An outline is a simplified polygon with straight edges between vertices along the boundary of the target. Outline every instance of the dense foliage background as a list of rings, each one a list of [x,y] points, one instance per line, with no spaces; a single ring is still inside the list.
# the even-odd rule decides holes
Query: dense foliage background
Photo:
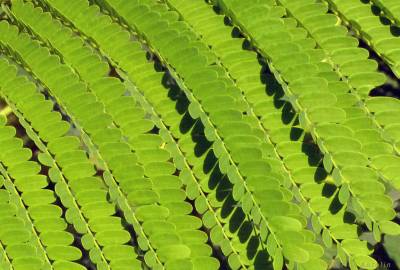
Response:
[[[400,105],[399,97],[400,59],[400,3],[394,0],[27,0],[0,1],[0,269],[30,270],[39,269],[73,270],[92,269],[202,269],[400,269]]]

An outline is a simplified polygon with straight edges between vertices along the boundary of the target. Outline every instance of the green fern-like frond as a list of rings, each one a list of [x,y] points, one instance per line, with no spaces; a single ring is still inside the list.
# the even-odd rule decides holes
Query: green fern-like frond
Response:
[[[87,269],[116,270],[140,269],[175,270],[228,269],[283,270],[379,269],[397,264],[395,243],[400,237],[398,205],[400,185],[400,149],[397,46],[399,19],[397,2],[384,0],[213,0],[12,0],[1,3],[0,18],[0,269],[15,270],[80,270]]]
[[[2,227],[1,242],[6,246],[6,254],[12,258],[12,268],[21,269],[26,265],[32,269],[55,269],[65,267],[72,269],[81,269],[84,267],[75,263],[82,255],[80,250],[72,245],[74,239],[71,233],[66,231],[67,223],[61,218],[62,209],[55,204],[56,198],[55,192],[47,188],[47,179],[45,175],[39,174],[41,167],[37,162],[30,160],[32,154],[29,149],[23,148],[21,139],[15,138],[15,128],[6,126],[1,127],[2,139],[0,143],[2,150],[0,169],[4,182],[4,188],[8,193],[8,204],[4,204],[2,217],[3,223]]]
[[[399,78],[399,55],[396,49],[392,49],[399,45],[398,44],[398,39],[392,32],[390,26],[382,23],[378,14],[374,14],[370,4],[359,1],[338,1],[327,1],[332,7],[335,12],[353,28],[359,35],[364,40],[377,52],[392,69],[393,73]]]
[[[254,168],[247,171],[243,169],[243,172],[240,172],[240,166],[235,168],[235,167],[232,155],[228,151],[224,141],[222,141],[222,138],[226,136],[229,142],[229,135],[234,135],[234,131],[230,129],[230,127],[225,130],[230,133],[232,134],[225,133],[227,135],[223,134],[221,135],[217,133],[222,133],[222,132],[218,130],[218,123],[216,124],[212,122],[213,120],[214,119],[210,119],[212,116],[207,119],[203,117],[206,111],[204,111],[203,105],[199,105],[202,99],[206,99],[205,95],[204,98],[200,92],[198,92],[198,96],[194,95],[192,92],[188,92],[189,89],[185,91],[188,97],[192,99],[192,101],[196,101],[197,100],[199,102],[197,106],[199,107],[195,108],[190,108],[189,106],[189,112],[190,110],[192,117],[196,117],[200,116],[200,118],[204,118],[201,120],[206,120],[205,122],[206,124],[208,120],[208,125],[213,125],[209,128],[213,128],[216,132],[217,138],[220,142],[219,145],[219,149],[216,149],[217,152],[220,152],[221,150],[225,152],[227,156],[225,158],[229,159],[228,160],[223,162],[229,162],[227,163],[229,166],[229,163],[233,165],[233,167],[230,171],[229,168],[224,168],[224,166],[221,167],[222,172],[224,172],[228,173],[228,175],[235,173],[236,175],[237,180],[230,180],[235,181],[239,180],[242,184],[243,182],[244,177],[248,177],[255,176],[260,173],[264,170],[263,167],[269,163],[260,162],[256,162],[255,164],[259,163]],[[270,224],[269,226],[269,221],[266,219],[265,214],[261,214],[261,220],[262,220],[265,227],[266,228],[261,230],[264,230],[272,232],[271,233],[270,241],[274,242],[275,241],[279,250],[281,250],[281,245],[280,240],[276,239],[280,237],[276,235],[275,236],[274,230]],[[166,63],[171,66],[171,65],[175,67],[178,76],[180,76],[184,77],[185,75],[184,70],[180,71],[178,68],[180,64],[177,59],[174,59],[174,54],[167,51],[165,51],[165,53]],[[245,190],[245,192],[248,196],[246,206],[248,210],[246,211],[251,211],[252,204],[256,203],[255,207],[259,209],[257,200],[261,200],[257,198],[253,195],[253,194],[246,186],[242,186]],[[241,122],[236,118],[237,119],[234,123],[235,125],[237,124],[239,128],[241,133],[244,134],[249,131],[251,133],[252,133],[250,124],[246,123],[247,122],[244,118]],[[196,82],[190,80],[190,74],[189,76],[189,80],[185,80],[183,77],[183,81],[181,86],[185,85],[185,87],[190,88],[188,85],[190,85],[193,87],[198,87],[200,86],[196,86]],[[208,110],[210,110],[209,115],[210,113],[211,116],[213,111],[218,110],[211,102],[207,103],[206,101],[203,103],[208,105]],[[238,187],[234,188],[233,193],[235,198],[236,195],[236,199],[241,200],[245,194],[241,193],[236,193],[236,189],[238,189]],[[144,32],[148,29],[146,27],[146,30],[138,30],[143,34],[141,35],[146,35],[147,39],[147,42],[151,43],[152,42],[146,32]],[[204,70],[206,70],[202,73],[205,75],[207,74],[208,67],[205,67]],[[128,17],[127,21],[134,19],[134,15]],[[156,44],[156,48],[158,49],[162,52],[163,48],[161,47],[162,48],[157,48]],[[262,192],[269,192],[269,189],[263,191],[259,190]],[[201,43],[196,43],[196,46],[200,46]],[[304,226],[298,221],[297,221],[300,226]],[[191,62],[195,63],[199,61],[195,60]],[[225,92],[228,96],[231,92]],[[183,42],[182,46],[187,46]],[[195,53],[192,57],[197,57]],[[206,127],[206,137],[207,135],[207,125]],[[285,200],[291,198],[287,196]],[[221,130],[224,130],[223,125],[222,126]],[[243,98],[240,96],[238,96],[239,99]],[[262,194],[259,194],[259,195],[261,199]],[[198,57],[202,56],[199,53]],[[240,107],[237,107],[239,110],[240,113]],[[306,246],[306,249],[311,247]],[[218,115],[219,111],[215,113]],[[287,222],[291,222],[290,220],[287,220]],[[236,176],[232,175],[231,178]],[[259,221],[253,220],[258,223]],[[137,27],[135,27],[135,30],[137,30]],[[148,31],[152,31],[149,28]],[[248,126],[251,129],[247,129]],[[230,141],[231,142],[234,140],[232,139]],[[174,64],[174,60],[175,62],[176,60],[175,65]],[[221,158],[219,159],[223,158],[225,157],[219,157]],[[208,70],[211,71],[211,68]],[[213,74],[213,72],[209,73]],[[241,92],[237,92],[235,93],[239,93]],[[218,121],[219,120],[215,120],[214,121]],[[208,54],[205,55],[209,55],[209,52]],[[230,108],[233,109],[234,107]],[[294,220],[293,222],[296,223]],[[135,25],[134,22],[133,25]],[[190,53],[189,50],[188,53]],[[169,57],[167,57],[170,56],[170,60]],[[140,23],[142,22],[137,22]],[[199,68],[201,67],[200,65]],[[242,132],[244,131],[245,133]],[[267,165],[270,166],[272,165]],[[262,210],[257,210],[260,211]],[[293,229],[296,230],[298,229]],[[290,249],[289,247],[288,250]],[[305,253],[307,252],[306,250]],[[282,255],[277,255],[280,256]]]
[[[37,93],[34,84],[29,82],[23,77],[17,77],[13,68],[2,61],[3,73],[15,78],[9,84],[2,87],[2,92],[6,95],[5,99],[13,109],[21,124],[25,129],[28,135],[42,152],[38,157],[39,161],[45,166],[49,167],[50,180],[55,183],[55,191],[62,203],[67,209],[66,215],[67,221],[73,225],[76,231],[82,235],[82,245],[91,255],[91,260],[100,267],[107,268],[108,262],[102,250],[109,250],[109,246],[122,245],[130,240],[130,235],[120,224],[118,227],[118,218],[111,216],[115,213],[114,206],[107,201],[107,191],[101,179],[93,177],[95,172],[85,152],[80,149],[80,142],[74,137],[66,135],[70,124],[56,117],[50,117],[53,115],[57,116],[57,112],[51,111],[51,107],[41,105],[53,103],[47,103],[44,97]],[[19,96],[15,96],[8,86],[11,85],[20,85]],[[114,226],[96,229],[101,223],[109,220],[113,221]],[[47,116],[47,119],[34,117],[39,113],[28,109],[33,108],[42,108],[43,112],[39,115]],[[94,210],[96,205],[103,205],[110,210],[103,212]],[[118,234],[119,238],[110,242],[110,235]],[[57,134],[49,134],[49,130],[62,132]],[[107,258],[112,262],[118,258]],[[53,123],[49,123],[49,119],[55,119]],[[73,168],[80,168],[74,173]],[[64,149],[63,145],[68,146]]]
[[[371,158],[384,155],[386,157],[390,156],[394,151],[398,156],[398,150],[396,144],[397,139],[384,131],[385,122],[368,104],[372,103],[375,98],[371,97],[366,101],[364,96],[372,89],[376,87],[384,81],[384,76],[376,71],[377,67],[377,63],[367,58],[368,54],[365,49],[357,47],[358,43],[355,38],[346,36],[346,32],[344,27],[336,24],[337,20],[332,14],[327,14],[327,8],[322,4],[314,4],[310,3],[312,12],[303,8],[304,2],[292,2],[283,4],[287,9],[299,22],[308,32],[311,37],[316,40],[317,46],[325,51],[326,57],[332,56],[329,60],[334,69],[339,76],[341,80],[347,82],[348,87],[353,94],[344,93],[336,96],[338,102],[349,102],[341,106],[346,110],[350,104],[363,110],[371,123],[369,126],[365,124],[360,128],[355,129],[354,137],[364,143],[363,148],[365,154]],[[367,121],[358,115],[351,116],[347,111],[347,118],[358,118],[358,121]],[[398,184],[388,175],[386,179],[398,189]],[[351,61],[346,60],[346,53],[355,55]],[[385,172],[377,168],[379,172],[385,175]],[[368,76],[368,80],[357,78],[363,78]],[[338,34],[332,36],[332,32]],[[374,136],[374,140],[368,140]],[[391,156],[395,158],[396,154]]]
[[[369,205],[370,201],[366,201],[357,190],[355,182],[357,180],[356,169],[365,171],[366,179],[370,178],[374,182],[378,181],[378,176],[369,168],[355,167],[338,164],[334,155],[341,149],[361,154],[362,146],[361,142],[351,138],[357,126],[349,125],[351,115],[334,103],[329,107],[322,107],[318,104],[308,104],[296,99],[293,105],[300,113],[300,124],[305,128],[310,131],[324,155],[324,166],[327,171],[333,170],[333,176],[336,182],[341,185],[338,195],[341,202],[346,205],[350,195],[353,204],[357,202],[357,211],[371,229],[379,231],[377,227],[380,221],[386,222],[392,219],[395,214],[392,210],[390,198],[384,195],[384,189],[373,191],[379,193],[383,200],[389,199],[388,204],[384,207],[386,214],[382,214],[382,210],[377,210],[377,205]],[[290,27],[285,19],[279,19],[283,14],[276,13],[276,19],[268,18],[264,24],[273,23],[281,26],[281,36],[272,31],[273,37],[279,45],[269,45],[263,41],[267,32],[263,31],[264,37],[257,29],[257,24],[252,24],[245,19],[250,17],[250,13],[246,13],[244,7],[235,2],[227,1],[224,7],[227,13],[239,22],[242,29],[260,49],[261,53],[268,58],[270,67],[281,79],[286,95],[294,97],[302,92],[321,92],[321,85],[326,85],[329,92],[334,92],[330,89],[334,84],[324,77],[325,73],[307,71],[301,79],[291,76],[290,62],[306,64],[320,61],[316,49],[301,47],[307,41],[306,37],[296,39],[293,35],[297,29],[292,25],[293,32],[289,32]],[[332,124],[342,127],[343,131],[327,132],[325,127]],[[290,46],[297,49],[285,55],[284,46]],[[273,7],[268,8],[264,5],[258,7],[272,13]],[[340,138],[341,144],[334,143]],[[318,88],[312,88],[317,82]],[[307,76],[311,78],[307,80],[303,78]],[[346,239],[341,242],[346,245]],[[361,119],[357,119],[360,124]],[[344,143],[347,139],[349,143]],[[344,132],[345,127],[348,131]]]
[[[154,185],[151,190],[131,190],[128,195],[127,199],[138,206],[159,202],[160,207],[141,206],[138,210],[144,220],[149,219],[155,219],[148,213],[149,217],[142,215],[145,210],[153,211],[155,213],[164,213],[161,218],[166,219],[165,213],[171,212],[182,211],[182,216],[172,217],[169,219],[177,226],[181,223],[192,223],[191,227],[181,229],[188,229],[187,234],[196,234],[199,221],[194,218],[190,218],[186,216],[187,212],[191,208],[189,204],[182,201],[184,193],[173,185],[162,187],[155,186],[159,180],[171,180],[165,176],[175,172],[175,168],[170,163],[164,162],[170,158],[169,154],[166,150],[160,149],[158,145],[140,146],[134,142],[135,138],[146,132],[153,127],[149,120],[135,120],[145,114],[139,108],[133,110],[127,106],[135,107],[135,99],[120,95],[124,90],[123,85],[115,80],[109,79],[110,83],[106,82],[108,78],[98,77],[92,75],[89,81],[89,86],[100,102],[103,102],[106,111],[110,112],[115,122],[121,129],[128,140],[128,144],[131,149],[136,151],[139,164],[143,169],[137,166],[138,173],[136,177],[144,176],[142,170],[147,177],[154,178]],[[111,146],[118,147],[118,144],[108,142],[105,145],[99,144],[100,154],[104,153],[104,159],[110,158],[110,166],[118,181],[129,190],[131,189],[131,184],[123,185],[123,179],[130,176],[118,172],[115,168],[114,164],[121,163],[121,159],[113,160],[115,154],[108,152],[116,150],[106,150]],[[198,253],[198,256],[208,255],[211,252],[207,246],[198,240],[192,240],[188,239],[186,245],[192,249],[194,254]],[[171,259],[165,255],[164,249],[173,247],[168,242],[166,248],[159,244],[160,256],[158,262]],[[110,89],[115,93],[113,101],[101,94]],[[86,71],[71,61],[73,68],[80,74]],[[155,265],[150,256],[147,263],[151,266]],[[128,153],[123,151],[123,146],[121,143],[119,149],[123,154],[128,155]],[[185,253],[188,248],[182,244],[182,251]],[[168,193],[173,193],[172,198],[168,198]],[[63,56],[64,61],[71,59]],[[151,257],[156,255],[153,250],[153,254],[149,253]],[[117,164],[119,168],[124,169],[120,164]],[[148,178],[148,183],[151,188],[151,182]],[[147,240],[148,246],[152,240]],[[214,261],[210,261],[211,265],[216,263]],[[61,47],[60,54],[64,52]],[[126,109],[121,105],[126,104]],[[52,44],[52,39],[48,41]],[[156,238],[155,243],[159,243]],[[92,63],[96,63],[95,59]]]

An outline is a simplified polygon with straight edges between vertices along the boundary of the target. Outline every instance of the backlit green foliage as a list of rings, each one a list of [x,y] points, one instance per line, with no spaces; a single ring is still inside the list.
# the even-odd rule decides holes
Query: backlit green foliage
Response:
[[[399,256],[393,243],[400,240],[399,216],[396,210],[400,187],[400,101],[392,97],[371,97],[371,91],[400,75],[399,5],[396,1],[370,0],[213,0],[12,0],[9,4],[3,3],[4,19],[0,21],[0,96],[3,102],[0,120],[0,268],[5,270],[158,269],[206,270],[221,269],[294,269],[305,270],[340,269],[378,269],[382,244],[395,263]],[[378,62],[390,70],[385,73],[378,69]],[[368,46],[360,47],[360,39]]]

